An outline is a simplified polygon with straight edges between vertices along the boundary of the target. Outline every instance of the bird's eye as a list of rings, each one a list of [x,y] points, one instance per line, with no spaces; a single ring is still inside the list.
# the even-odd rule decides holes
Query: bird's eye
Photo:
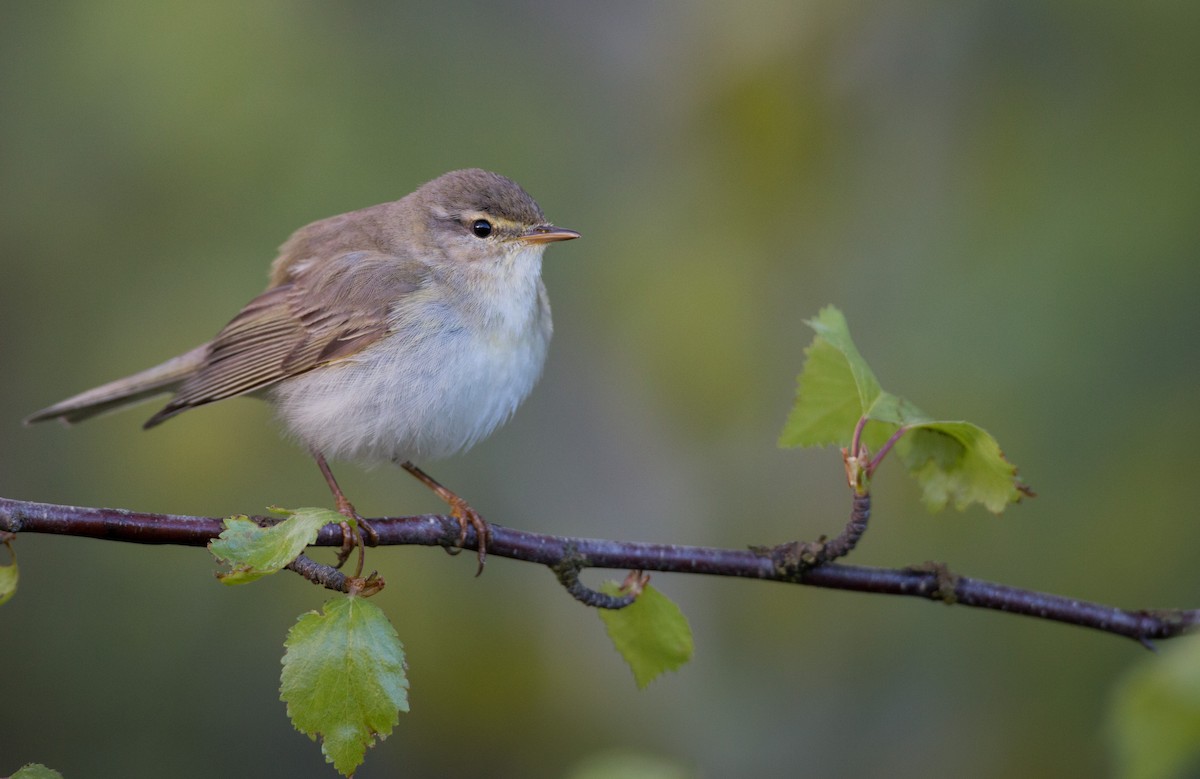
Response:
[[[472,223],[471,228],[474,235],[481,239],[487,238],[492,234],[493,228],[492,223],[485,219],[478,219]]]

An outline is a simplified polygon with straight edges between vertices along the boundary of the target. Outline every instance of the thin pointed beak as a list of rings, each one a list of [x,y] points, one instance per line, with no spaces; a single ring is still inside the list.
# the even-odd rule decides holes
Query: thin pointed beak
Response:
[[[550,225],[540,225],[530,229],[519,239],[528,243],[547,243],[574,239],[580,237],[580,233],[575,231]]]

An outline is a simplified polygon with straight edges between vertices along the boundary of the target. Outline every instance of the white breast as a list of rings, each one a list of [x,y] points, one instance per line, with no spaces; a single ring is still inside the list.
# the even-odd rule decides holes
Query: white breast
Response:
[[[332,459],[419,461],[442,458],[471,447],[505,421],[530,392],[541,373],[551,333],[550,312],[540,278],[541,250],[517,255],[488,282],[502,287],[508,294],[446,295],[444,290],[423,290],[395,307],[392,333],[349,359],[323,366],[280,383],[270,394],[287,429],[309,447]],[[432,300],[456,300],[458,305],[438,305]],[[481,305],[482,300],[497,300],[497,305]],[[480,291],[478,283],[467,288]]]

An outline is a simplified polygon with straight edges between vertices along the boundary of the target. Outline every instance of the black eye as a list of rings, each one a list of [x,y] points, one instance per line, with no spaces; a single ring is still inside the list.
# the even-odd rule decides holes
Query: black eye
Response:
[[[493,231],[493,227],[492,223],[484,219],[478,219],[472,223],[471,228],[472,231],[475,236],[481,239],[489,237]]]

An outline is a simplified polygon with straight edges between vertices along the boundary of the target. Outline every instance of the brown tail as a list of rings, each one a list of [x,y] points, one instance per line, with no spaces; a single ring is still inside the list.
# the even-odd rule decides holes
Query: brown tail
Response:
[[[202,363],[209,345],[204,344],[184,354],[141,372],[92,389],[62,401],[37,412],[26,419],[25,424],[58,418],[66,424],[73,424],[103,413],[137,403],[154,396],[176,390],[182,381],[196,370]]]

